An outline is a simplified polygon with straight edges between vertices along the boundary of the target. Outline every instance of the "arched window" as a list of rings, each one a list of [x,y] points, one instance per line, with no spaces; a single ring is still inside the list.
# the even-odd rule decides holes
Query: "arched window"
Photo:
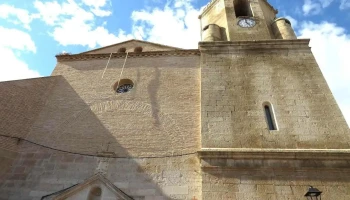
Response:
[[[93,187],[90,191],[89,193],[88,200],[101,200],[102,192],[101,188],[99,187]]]
[[[253,17],[251,8],[250,3],[248,0],[235,0],[234,3],[234,7],[236,15],[236,17]]]
[[[135,53],[141,53],[143,50],[143,48],[141,47],[136,47],[134,50]]]
[[[126,52],[126,48],[124,47],[122,47],[118,49],[118,53],[125,53]]]
[[[277,124],[274,113],[273,108],[271,104],[267,102],[266,101],[263,105],[266,121],[269,129],[270,130],[278,130],[277,125]]]

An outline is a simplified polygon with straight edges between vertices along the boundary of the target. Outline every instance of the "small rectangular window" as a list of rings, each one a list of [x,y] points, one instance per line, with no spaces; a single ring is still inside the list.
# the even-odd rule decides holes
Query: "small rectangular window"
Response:
[[[251,9],[249,0],[235,0],[234,3],[234,7],[236,15],[236,17],[252,17],[252,11]]]
[[[264,109],[266,118],[269,129],[270,130],[277,130],[277,129],[273,120],[274,120],[273,118],[273,114],[271,109],[270,106],[266,105],[265,104]]]

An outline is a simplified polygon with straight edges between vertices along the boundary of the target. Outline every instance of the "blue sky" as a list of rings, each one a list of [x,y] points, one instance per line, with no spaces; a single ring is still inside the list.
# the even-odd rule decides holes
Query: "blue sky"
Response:
[[[197,48],[197,44],[200,38],[198,17],[201,8],[207,4],[210,0],[80,0],[2,0],[0,4],[0,54],[2,62],[0,69],[0,81],[12,80],[50,75],[56,63],[55,55],[61,52],[76,53],[134,38],[185,48]],[[348,122],[350,122],[350,0],[268,0],[279,12],[278,16],[289,18],[299,38],[312,38],[310,46],[330,87]]]

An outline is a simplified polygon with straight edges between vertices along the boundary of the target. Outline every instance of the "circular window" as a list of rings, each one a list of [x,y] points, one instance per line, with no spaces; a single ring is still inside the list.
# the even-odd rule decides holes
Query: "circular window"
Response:
[[[116,91],[118,93],[125,93],[130,91],[133,87],[133,85],[129,84],[125,84],[120,86],[119,86]]]
[[[134,86],[133,82],[129,79],[121,79],[120,81],[115,83],[113,89],[114,87],[114,90],[118,93],[126,93],[132,90]]]

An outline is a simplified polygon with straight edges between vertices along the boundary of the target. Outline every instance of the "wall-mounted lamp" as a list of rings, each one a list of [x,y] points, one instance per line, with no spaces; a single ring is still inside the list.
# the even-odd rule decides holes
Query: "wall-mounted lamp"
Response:
[[[321,200],[321,194],[321,193],[323,193],[316,188],[312,188],[314,187],[310,186],[307,192],[304,196],[309,200]]]

